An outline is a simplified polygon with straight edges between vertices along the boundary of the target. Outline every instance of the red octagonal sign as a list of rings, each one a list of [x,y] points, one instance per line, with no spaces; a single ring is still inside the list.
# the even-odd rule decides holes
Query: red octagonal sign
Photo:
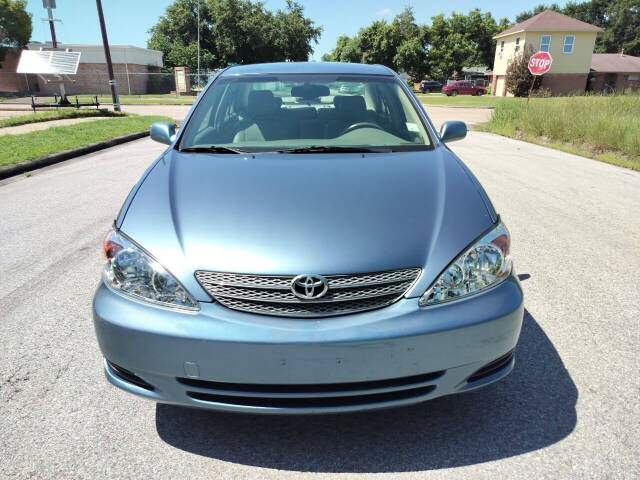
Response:
[[[530,57],[528,64],[529,71],[534,75],[542,75],[547,72],[550,68],[552,63],[552,57],[548,52],[544,52],[540,51]]]

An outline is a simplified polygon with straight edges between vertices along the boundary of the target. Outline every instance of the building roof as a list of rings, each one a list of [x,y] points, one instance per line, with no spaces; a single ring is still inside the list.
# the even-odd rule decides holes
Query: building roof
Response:
[[[251,74],[350,74],[375,75],[393,75],[393,71],[382,65],[378,65],[332,62],[277,62],[275,63],[268,63],[244,65],[233,66],[227,69],[222,75],[225,76]]]
[[[604,29],[559,13],[553,10],[548,9],[492,37],[497,38],[524,31],[581,31],[598,32]]]
[[[597,72],[609,72],[613,73],[617,72],[624,73],[640,73],[640,57],[618,54],[609,54],[595,53],[592,55],[591,66],[591,70]]]

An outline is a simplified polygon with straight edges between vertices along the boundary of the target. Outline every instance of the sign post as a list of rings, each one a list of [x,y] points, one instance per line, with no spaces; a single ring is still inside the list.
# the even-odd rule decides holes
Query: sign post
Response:
[[[537,76],[540,76],[547,72],[551,67],[552,62],[552,58],[550,54],[546,52],[539,51],[530,57],[528,64],[528,68],[530,72],[533,76],[533,80],[529,91],[528,98],[527,102],[529,102],[536,79]]]

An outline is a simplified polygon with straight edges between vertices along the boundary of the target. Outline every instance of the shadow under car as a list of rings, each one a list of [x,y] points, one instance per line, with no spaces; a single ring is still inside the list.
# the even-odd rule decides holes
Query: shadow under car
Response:
[[[191,453],[236,463],[292,471],[335,472],[398,472],[428,470],[469,465],[514,456],[546,447],[567,437],[576,425],[576,404],[578,391],[554,346],[527,310],[516,354],[516,367],[508,377],[484,388],[467,393],[443,397],[414,406],[360,413],[310,416],[266,416],[224,413],[158,404],[156,411],[156,426],[159,436],[168,444]]]

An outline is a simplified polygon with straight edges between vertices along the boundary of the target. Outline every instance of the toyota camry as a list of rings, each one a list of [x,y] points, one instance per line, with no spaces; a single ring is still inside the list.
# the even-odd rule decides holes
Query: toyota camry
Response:
[[[513,270],[509,232],[473,173],[446,145],[467,135],[464,122],[446,121],[438,132],[405,82],[385,66],[336,63],[277,63],[234,66],[217,73],[200,95],[179,130],[167,122],[152,125],[151,138],[168,146],[131,190],[104,241],[104,270],[93,301],[94,322],[108,380],[121,389],[159,402],[228,411],[264,413],[328,413],[405,405],[479,388],[505,377],[514,368],[514,353],[523,320],[523,293]]]

